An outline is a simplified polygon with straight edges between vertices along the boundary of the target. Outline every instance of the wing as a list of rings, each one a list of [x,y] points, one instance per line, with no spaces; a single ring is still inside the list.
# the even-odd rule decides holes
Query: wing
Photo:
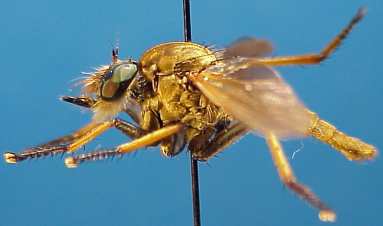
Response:
[[[271,43],[265,40],[257,39],[249,37],[244,37],[235,41],[228,46],[225,50],[223,54],[224,59],[226,59],[239,56],[246,57],[263,57],[271,54],[273,48]]]
[[[256,132],[262,135],[271,132],[275,133],[279,138],[301,137],[307,135],[307,130],[311,124],[311,119],[305,107],[298,98],[291,87],[280,77],[276,71],[264,65],[257,63],[256,59],[244,58],[234,58],[221,61],[215,65],[208,68],[196,76],[190,76],[194,84],[215,104],[221,107],[228,113],[245,124]]]

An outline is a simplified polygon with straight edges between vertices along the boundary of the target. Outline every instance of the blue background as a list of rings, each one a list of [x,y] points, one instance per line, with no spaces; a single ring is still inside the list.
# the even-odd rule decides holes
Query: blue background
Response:
[[[122,57],[138,58],[143,51],[159,43],[183,39],[182,7],[181,0],[154,1],[102,0],[84,1],[13,0],[1,2],[0,13],[1,116],[0,149],[17,151],[70,132],[90,122],[91,113],[57,100],[60,95],[76,95],[72,80],[80,77],[80,71],[92,71],[93,67],[110,62],[110,51],[118,39]],[[320,66],[293,67],[281,69],[283,75],[295,89],[306,105],[342,130],[383,149],[381,120],[382,116],[383,72],[381,60],[383,49],[383,3],[379,0],[328,0],[316,1],[294,0],[273,0],[199,1],[193,0],[192,5],[193,41],[206,44],[216,44],[221,47],[241,36],[255,36],[273,41],[276,55],[298,54],[318,51],[345,26],[360,6],[368,6],[369,13],[335,54]],[[86,164],[74,170],[66,169],[60,157],[28,161],[18,165],[0,164],[0,226],[6,226],[129,225],[139,226],[158,225],[170,226],[192,225],[189,161],[188,155],[184,153],[173,159],[164,159],[155,148],[141,151],[124,159]],[[241,225],[325,225],[317,219],[317,212],[281,184],[263,140],[251,134],[208,163],[200,165],[202,222],[204,226]],[[293,152],[303,146],[303,150],[297,153],[291,163],[299,179],[310,187],[339,214],[336,225],[376,226],[383,225],[383,185],[382,176],[383,164],[381,158],[365,163],[350,162],[329,147],[312,138],[284,142],[285,152],[291,158]],[[110,147],[126,141],[125,137],[112,129],[84,149],[90,150],[100,147]]]

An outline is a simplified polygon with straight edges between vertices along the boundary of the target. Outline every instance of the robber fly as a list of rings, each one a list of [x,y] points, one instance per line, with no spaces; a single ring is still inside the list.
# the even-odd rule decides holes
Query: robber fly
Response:
[[[6,163],[17,163],[27,159],[62,153],[71,153],[92,140],[108,129],[113,127],[130,137],[132,141],[110,149],[105,149],[65,158],[66,167],[73,168],[85,162],[99,160],[129,153],[148,146],[159,146],[161,153],[165,156],[171,157],[180,153],[186,145],[195,160],[206,161],[246,134],[251,131],[265,138],[280,177],[283,183],[303,199],[319,210],[319,218],[324,221],[335,221],[336,214],[305,186],[299,183],[295,177],[281,146],[279,139],[312,136],[331,146],[350,160],[370,160],[376,156],[377,150],[372,146],[339,131],[334,126],[320,118],[317,114],[307,109],[295,94],[293,90],[272,67],[280,66],[317,64],[326,59],[364,16],[366,10],[360,9],[347,26],[318,54],[310,54],[294,56],[268,57],[272,48],[269,42],[252,38],[240,39],[221,51],[217,51],[196,43],[184,42],[171,42],[158,45],[146,51],[139,61],[118,59],[118,48],[112,51],[112,64],[99,68],[82,81],[83,96],[77,97],[65,96],[61,100],[90,109],[94,112],[93,120],[87,125],[71,134],[25,150],[19,153],[6,152],[4,156]],[[135,123],[130,123],[115,116],[121,112],[126,112]]]

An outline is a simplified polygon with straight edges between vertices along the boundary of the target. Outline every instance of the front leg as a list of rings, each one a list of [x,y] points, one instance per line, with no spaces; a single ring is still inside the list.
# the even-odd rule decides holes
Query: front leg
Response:
[[[114,127],[128,136],[133,139],[136,139],[148,133],[147,132],[138,127],[123,120],[117,118],[117,119],[112,120],[100,123],[95,123],[93,122],[78,130],[73,133],[53,140],[35,147],[29,148],[19,153],[8,152],[4,153],[4,158],[7,163],[15,163],[20,162],[27,159],[43,157],[44,156],[60,154],[61,153],[72,152],[76,150],[80,147],[86,144],[103,133],[108,129]]]
[[[100,123],[91,123],[69,135],[64,136],[43,144],[39,145],[35,147],[29,148],[19,153],[8,152],[4,153],[4,158],[7,163],[16,163],[27,159],[43,157],[43,156],[54,155],[67,152],[71,152],[84,145],[102,133],[106,130],[113,126],[113,121],[107,121]]]

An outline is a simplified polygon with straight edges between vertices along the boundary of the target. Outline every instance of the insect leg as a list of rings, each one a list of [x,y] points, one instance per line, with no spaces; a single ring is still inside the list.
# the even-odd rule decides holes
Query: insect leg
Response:
[[[91,123],[69,135],[61,137],[50,142],[27,149],[20,153],[16,153],[8,152],[4,153],[4,158],[7,163],[16,163],[28,159],[32,158],[36,158],[45,156],[74,151],[83,145],[87,143],[102,133],[106,130],[113,126],[113,121],[108,121],[100,123]]]
[[[114,120],[114,127],[122,132],[131,138],[135,139],[138,138],[147,133],[146,131],[130,123],[118,118],[117,118],[115,119]],[[78,97],[68,96],[65,96],[61,97],[61,101],[62,100],[69,103],[83,107],[90,108],[93,106],[96,101],[89,97]],[[135,122],[139,123],[139,120],[135,120]]]
[[[147,133],[147,132],[136,126],[127,122],[117,118],[113,120],[101,123],[91,123],[77,131],[69,135],[64,136],[40,145],[30,148],[20,153],[5,152],[4,156],[6,163],[16,163],[27,159],[34,158],[43,157],[43,156],[59,154],[59,153],[72,152],[89,142],[104,132],[108,129],[114,127],[133,139],[139,138],[140,137]]]
[[[357,13],[352,19],[349,23],[319,54],[309,54],[293,56],[284,56],[278,57],[260,58],[256,60],[259,62],[271,66],[279,66],[296,65],[317,64],[324,60],[328,58],[347,36],[357,23],[363,18],[366,13],[366,8],[360,8]]]
[[[122,144],[113,149],[109,150],[105,150],[84,154],[78,156],[72,157],[68,157],[65,159],[65,163],[68,168],[75,168],[80,164],[84,162],[89,161],[101,160],[107,158],[121,155],[127,153],[129,153],[143,147],[149,146],[165,138],[175,134],[183,130],[184,128],[183,124],[178,124],[170,125],[157,130],[153,132],[147,134],[143,136],[128,143]]]
[[[133,139],[136,139],[148,133],[148,132],[130,123],[118,118],[117,118],[113,120],[114,124],[114,127],[126,135]]]
[[[287,159],[283,152],[282,147],[277,137],[274,134],[270,133],[266,135],[266,140],[273,159],[275,165],[279,174],[280,178],[285,185],[294,192],[298,194],[298,196],[305,200],[309,203],[314,207],[318,208],[320,210],[319,215],[320,220],[333,222],[336,218],[336,214],[329,208],[325,204],[321,202],[319,198],[305,186],[299,183],[298,182],[295,177]]]
[[[200,161],[206,161],[217,154],[225,149],[225,148],[233,143],[241,137],[245,135],[249,130],[246,126],[241,123],[234,123],[227,128],[222,130],[216,134],[213,138],[207,145],[207,146],[202,148],[202,150],[198,150],[197,148],[190,148],[193,150],[189,150],[193,153],[193,158],[194,158]]]
[[[375,147],[364,142],[358,139],[347,135],[338,130],[335,126],[319,118],[317,114],[313,112],[309,112],[312,116],[312,125],[308,131],[309,135],[310,135],[323,142],[328,144],[332,147],[337,150],[342,154],[349,160],[356,160],[360,161],[373,159],[377,155],[377,151]]]

